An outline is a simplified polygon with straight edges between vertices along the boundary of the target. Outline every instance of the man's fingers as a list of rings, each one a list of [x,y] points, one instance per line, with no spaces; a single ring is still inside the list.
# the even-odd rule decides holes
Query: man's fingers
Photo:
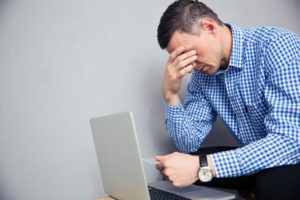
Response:
[[[187,59],[186,58],[191,56],[196,55],[196,51],[189,48],[185,48],[181,46],[182,47],[180,47],[176,49],[172,52],[171,53],[169,59],[170,62],[175,62],[176,58],[178,60],[179,58],[179,62],[181,60]]]
[[[193,70],[196,64],[197,57],[196,53],[198,53],[194,50],[192,50],[187,48],[185,49],[184,47],[180,47],[171,52],[169,60],[167,66],[167,71],[166,71],[170,78],[174,77],[173,78],[173,80],[175,80],[182,79],[182,78]]]
[[[176,49],[172,52],[171,53],[169,58],[170,60],[168,61],[173,62],[174,62],[177,57],[183,53],[184,53],[185,50],[183,46],[180,47]]]
[[[177,71],[179,71],[194,63],[196,61],[197,57],[196,55],[189,57],[184,60],[183,60],[176,65]]]
[[[171,155],[169,154],[167,155],[161,155],[155,156],[155,160],[159,162],[161,162],[166,159]]]
[[[161,164],[160,162],[156,164],[156,169],[160,171],[164,168],[162,162]]]
[[[180,61],[182,61],[188,58],[196,55],[196,51],[195,50],[192,50],[184,52],[176,58]]]
[[[179,77],[181,79],[189,73],[190,73],[194,70],[195,64],[191,64],[187,66],[179,71],[178,75],[178,79]]]
[[[172,154],[166,154],[168,155],[163,155],[155,156],[155,160],[159,162],[156,164],[156,168],[161,171],[162,170],[165,168],[164,164],[165,166],[164,160],[165,160]]]

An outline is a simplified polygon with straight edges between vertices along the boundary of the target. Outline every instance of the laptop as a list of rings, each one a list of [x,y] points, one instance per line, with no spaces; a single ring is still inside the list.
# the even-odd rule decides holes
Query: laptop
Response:
[[[178,200],[182,199],[201,200],[211,200],[209,199],[219,200],[234,199],[236,195],[226,192],[206,187],[192,185],[181,188],[176,188],[168,181],[164,180],[148,184],[145,175],[137,136],[132,112],[123,112],[90,119],[90,123],[94,140],[94,142],[103,183],[104,191],[113,198],[121,200],[153,200],[174,199]],[[168,198],[160,197],[160,195],[168,195]]]

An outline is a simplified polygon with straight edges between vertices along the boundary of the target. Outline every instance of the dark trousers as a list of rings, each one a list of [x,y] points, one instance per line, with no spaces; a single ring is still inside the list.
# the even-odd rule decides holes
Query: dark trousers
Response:
[[[252,175],[232,178],[214,178],[211,182],[207,183],[203,183],[198,180],[195,184],[199,185],[217,187],[232,189],[242,190],[253,189],[254,191],[256,200],[300,200],[300,163],[296,165],[290,165],[272,168],[264,170]],[[197,152],[190,153],[197,156],[200,153],[205,153],[209,154],[233,149],[237,147],[208,147],[204,148],[200,148]]]

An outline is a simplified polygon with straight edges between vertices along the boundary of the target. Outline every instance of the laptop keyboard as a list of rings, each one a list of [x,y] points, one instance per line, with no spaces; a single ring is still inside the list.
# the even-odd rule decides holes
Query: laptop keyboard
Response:
[[[172,193],[161,190],[158,189],[150,186],[148,186],[149,193],[150,195],[150,199],[153,200],[191,200],[191,199],[180,196]]]

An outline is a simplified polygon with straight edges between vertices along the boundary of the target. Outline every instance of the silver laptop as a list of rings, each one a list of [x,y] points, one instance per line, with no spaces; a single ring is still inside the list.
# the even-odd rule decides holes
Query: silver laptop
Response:
[[[161,200],[167,198],[158,197],[154,198],[152,193],[158,193],[159,196],[162,190],[163,195],[173,195],[174,199],[181,199],[204,200],[214,199],[219,200],[234,199],[236,195],[206,187],[193,185],[182,188],[176,188],[168,181],[160,181],[147,184],[146,177],[144,171],[141,155],[134,123],[133,114],[130,112],[124,112],[91,119],[90,120],[99,165],[105,192],[110,196],[116,199],[123,200],[150,200],[157,199]]]

